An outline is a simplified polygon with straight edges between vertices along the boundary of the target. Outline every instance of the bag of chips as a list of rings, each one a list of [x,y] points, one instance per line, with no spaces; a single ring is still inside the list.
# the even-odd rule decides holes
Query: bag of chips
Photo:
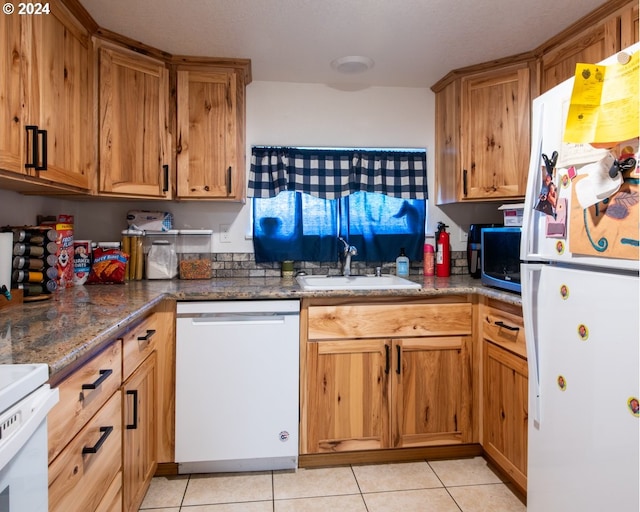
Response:
[[[104,284],[108,283],[115,284],[123,284],[125,280],[125,272],[129,255],[118,249],[106,248],[97,247],[93,252],[93,261],[88,279],[86,284]]]

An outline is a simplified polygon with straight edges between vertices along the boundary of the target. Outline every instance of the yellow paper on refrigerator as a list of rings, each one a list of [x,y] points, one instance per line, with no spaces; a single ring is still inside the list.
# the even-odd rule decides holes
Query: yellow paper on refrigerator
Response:
[[[602,65],[598,64],[577,64],[572,93],[563,141],[570,143],[615,143],[631,139],[639,135],[638,97],[639,67],[640,51],[630,55],[630,60],[625,64]]]

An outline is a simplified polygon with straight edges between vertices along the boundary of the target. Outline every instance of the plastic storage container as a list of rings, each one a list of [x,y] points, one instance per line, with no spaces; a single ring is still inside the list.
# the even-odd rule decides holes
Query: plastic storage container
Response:
[[[213,230],[191,230],[183,229],[179,230],[178,241],[179,279],[210,279],[212,276],[212,252],[211,241]]]
[[[176,277],[178,273],[177,242],[178,230],[163,232],[145,232],[144,239],[145,265],[145,275],[147,279],[171,279]]]

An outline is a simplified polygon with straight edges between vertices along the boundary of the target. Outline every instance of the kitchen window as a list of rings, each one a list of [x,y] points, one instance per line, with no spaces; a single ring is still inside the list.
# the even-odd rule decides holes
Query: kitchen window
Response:
[[[337,261],[339,235],[358,248],[357,261],[394,261],[403,246],[410,259],[421,260],[425,231],[427,191],[426,180],[426,151],[419,149],[380,149],[252,147],[249,195],[253,197],[253,237],[256,262],[270,262],[287,260],[310,261]]]

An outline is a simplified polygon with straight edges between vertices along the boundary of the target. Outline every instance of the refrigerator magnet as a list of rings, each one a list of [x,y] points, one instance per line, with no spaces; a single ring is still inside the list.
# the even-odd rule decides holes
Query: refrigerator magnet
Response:
[[[559,375],[557,378],[557,384],[560,390],[564,392],[565,391],[567,386],[566,380],[563,375]]]
[[[563,241],[561,240],[559,240],[555,245],[556,251],[558,255],[562,255],[563,254],[565,249],[565,245]]]
[[[566,284],[562,284],[559,289],[560,295],[563,300],[567,300],[569,297],[569,290],[567,285]]]
[[[636,417],[640,417],[640,400],[636,397],[631,397],[627,400],[627,404],[630,412]]]
[[[580,324],[577,330],[578,334],[582,341],[586,341],[589,337],[589,333],[588,329],[585,324]]]

